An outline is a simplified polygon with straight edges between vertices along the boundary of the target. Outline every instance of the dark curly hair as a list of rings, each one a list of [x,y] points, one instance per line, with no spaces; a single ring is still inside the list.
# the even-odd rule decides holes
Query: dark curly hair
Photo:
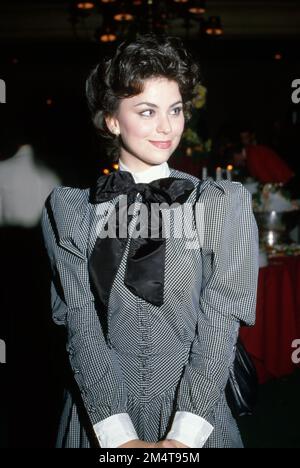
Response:
[[[159,35],[150,33],[139,36],[135,41],[128,40],[121,42],[112,58],[105,57],[90,73],[86,82],[86,95],[93,122],[100,136],[105,138],[109,156],[116,162],[119,158],[120,146],[120,139],[110,132],[106,124],[104,117],[115,115],[121,99],[139,94],[144,90],[144,81],[150,78],[163,77],[177,82],[183,101],[183,111],[186,122],[191,118],[192,100],[196,93],[196,86],[200,81],[200,68],[198,63],[185,48],[180,38],[171,36]]]

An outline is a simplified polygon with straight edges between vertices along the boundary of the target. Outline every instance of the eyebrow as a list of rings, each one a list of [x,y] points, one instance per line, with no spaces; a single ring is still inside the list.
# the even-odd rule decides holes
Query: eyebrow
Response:
[[[135,107],[139,106],[143,104],[148,105],[150,107],[158,108],[159,107],[155,104],[147,102],[143,102],[139,103],[133,106]],[[177,101],[177,102],[171,105],[170,107],[172,107],[180,103],[182,103],[182,101]]]

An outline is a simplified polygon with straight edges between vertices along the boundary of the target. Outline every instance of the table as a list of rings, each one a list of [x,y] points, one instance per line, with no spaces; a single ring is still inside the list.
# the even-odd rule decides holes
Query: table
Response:
[[[259,382],[263,383],[272,378],[277,378],[292,373],[296,366],[292,361],[291,356],[293,351],[292,342],[296,339],[300,339],[300,255],[293,257],[278,257],[269,260],[269,266],[259,269],[256,317],[256,323],[254,327],[242,327],[240,333],[241,339],[254,362],[258,373]]]

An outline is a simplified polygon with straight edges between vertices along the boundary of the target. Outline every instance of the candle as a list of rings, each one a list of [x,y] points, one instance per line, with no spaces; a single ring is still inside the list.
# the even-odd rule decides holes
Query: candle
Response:
[[[202,169],[202,180],[206,180],[207,178],[207,167],[204,166]]]
[[[216,170],[216,181],[221,181],[222,179],[222,169],[221,167],[217,167]]]
[[[191,147],[187,147],[186,150],[186,155],[190,157],[192,156],[193,152],[193,151]]]
[[[228,165],[227,168],[227,172],[226,170],[227,176],[227,180],[232,181],[232,173],[233,167],[232,165]]]

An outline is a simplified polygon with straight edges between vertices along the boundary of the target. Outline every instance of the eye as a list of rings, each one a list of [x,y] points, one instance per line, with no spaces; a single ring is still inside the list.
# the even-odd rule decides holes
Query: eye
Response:
[[[140,115],[144,116],[145,113],[146,112],[155,112],[151,109],[147,109],[149,110],[146,110],[140,113]],[[149,117],[149,115],[145,115],[147,117]]]
[[[182,107],[177,107],[173,109],[179,111],[175,114],[178,115],[179,115],[182,110]]]
[[[177,107],[172,110],[177,111],[175,114],[176,115],[180,115],[181,110],[182,112],[182,107]],[[149,117],[149,115],[145,115],[145,112],[155,112],[151,109],[147,109],[149,110],[146,110],[140,113],[140,115],[144,116]]]

